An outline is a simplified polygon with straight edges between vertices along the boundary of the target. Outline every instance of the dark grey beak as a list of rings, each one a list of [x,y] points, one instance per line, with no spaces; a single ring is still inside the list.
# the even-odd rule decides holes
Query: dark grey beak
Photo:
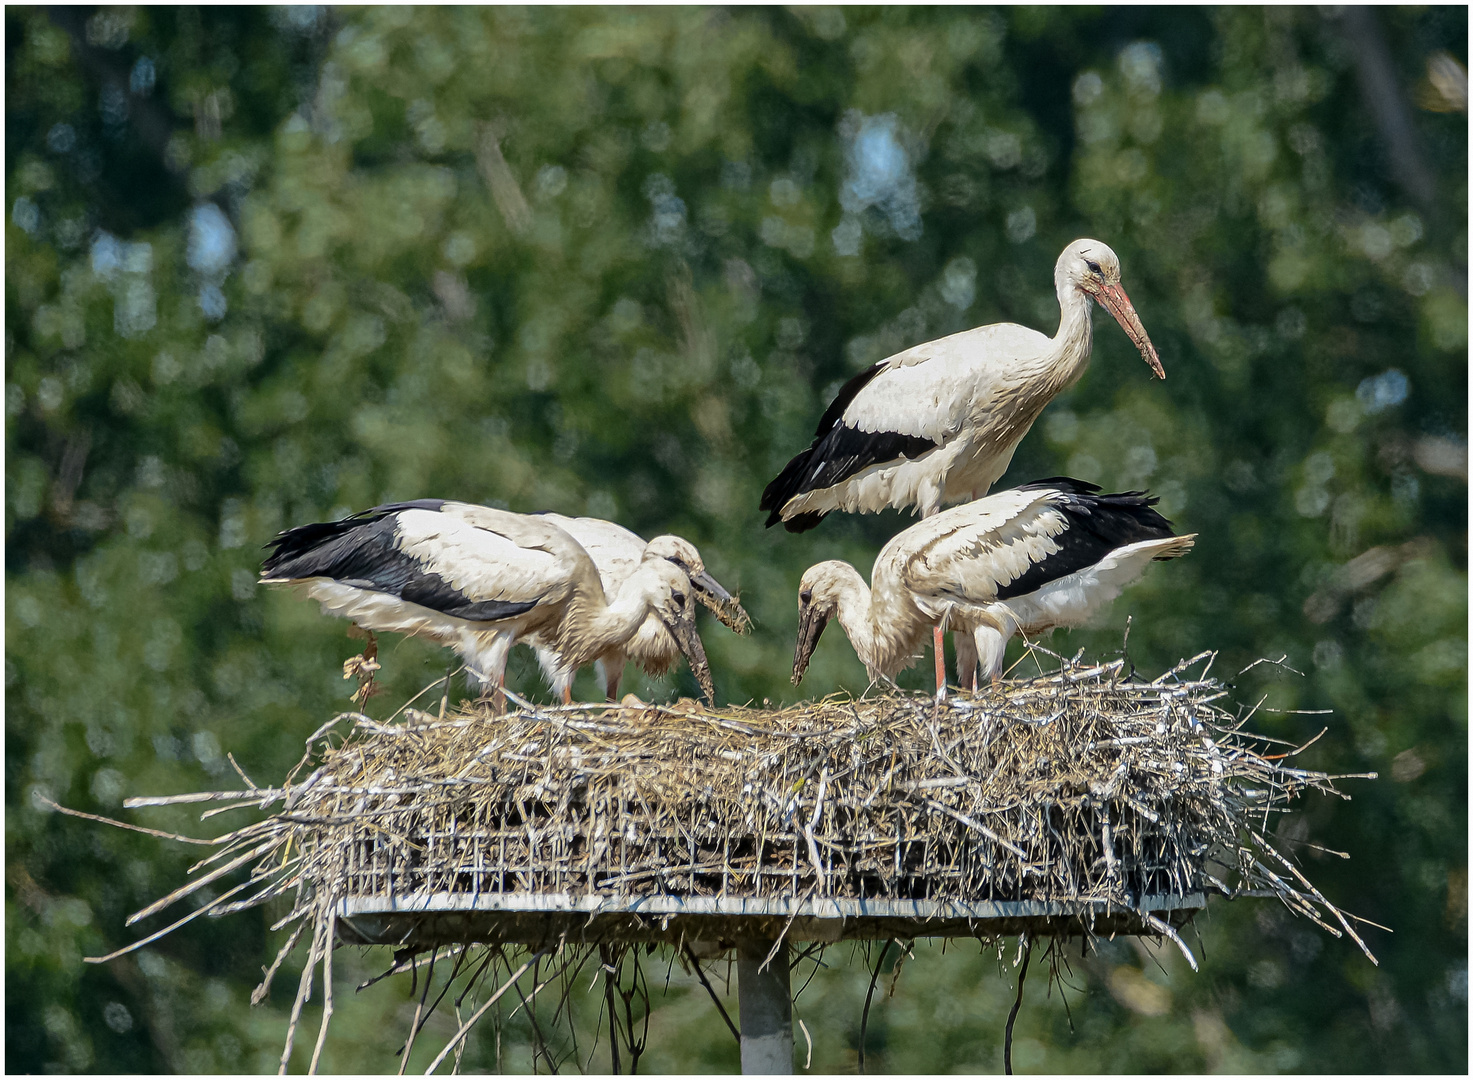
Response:
[[[689,575],[691,582],[696,591],[697,598],[726,626],[739,634],[744,634],[750,630],[750,618],[737,599],[705,571]]]
[[[814,605],[803,605],[800,611],[800,619],[792,678],[793,685],[797,685],[801,682],[820,637],[831,616],[822,612]]]
[[[695,604],[688,599],[679,617],[672,618],[662,614],[662,620],[685,656],[708,704],[714,706],[715,693],[708,660],[695,626]]]

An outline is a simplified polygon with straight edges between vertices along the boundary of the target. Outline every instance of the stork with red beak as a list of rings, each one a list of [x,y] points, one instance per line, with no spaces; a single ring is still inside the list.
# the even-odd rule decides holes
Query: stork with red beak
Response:
[[[925,519],[944,505],[982,497],[1005,472],[1017,446],[1046,405],[1083,375],[1092,349],[1091,308],[1096,300],[1119,322],[1155,375],[1166,378],[1159,357],[1122,286],[1118,256],[1098,240],[1079,239],[1067,246],[1056,263],[1054,278],[1061,314],[1058,332],[1052,337],[1013,323],[990,324],[910,348],[877,363],[847,382],[822,416],[812,445],[796,456],[764,490],[760,508],[769,512],[767,526],[782,523],[789,532],[803,532],[834,511],[868,513],[912,507]],[[976,648],[958,636],[958,661],[964,683],[976,666]]]

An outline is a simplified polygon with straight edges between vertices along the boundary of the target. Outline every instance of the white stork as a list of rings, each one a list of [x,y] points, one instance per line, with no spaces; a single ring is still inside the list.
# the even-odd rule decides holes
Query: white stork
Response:
[[[910,348],[875,364],[847,382],[821,418],[813,445],[792,459],[764,491],[760,508],[769,511],[768,526],[782,522],[788,531],[805,532],[834,510],[868,513],[890,508],[915,507],[921,517],[930,517],[945,503],[978,498],[1005,472],[1016,447],[1048,401],[1081,377],[1091,352],[1091,301],[1098,300],[1120,323],[1158,377],[1165,378],[1159,358],[1120,283],[1119,261],[1112,249],[1097,240],[1081,239],[1069,244],[1055,265],[1055,283],[1062,316],[1054,338],[1012,323],[990,324]]]
[[[800,681],[827,621],[837,618],[873,680],[890,677],[911,664],[929,629],[946,624],[972,633],[981,652],[983,675],[998,681],[1008,640],[1016,633],[1034,634],[1082,624],[1142,573],[1150,561],[1177,558],[1193,546],[1195,535],[1176,536],[1167,520],[1151,508],[1157,500],[1141,492],[1100,495],[1098,486],[1066,478],[1052,478],[1008,490],[934,515],[896,535],[880,552],[872,569],[872,589],[850,564],[835,560],[811,566],[800,582],[800,621],[792,681]],[[937,695],[944,697],[944,668],[937,652]]]
[[[743,634],[751,621],[738,601],[707,572],[697,548],[679,536],[660,535],[647,542],[627,528],[605,520],[589,517],[571,518],[549,512],[536,515],[568,533],[583,547],[597,568],[607,595],[616,595],[644,558],[653,556],[669,560],[689,576],[695,596],[727,626]],[[658,616],[650,615],[628,642],[612,646],[597,659],[604,671],[606,696],[616,701],[626,659],[632,659],[645,672],[658,678],[669,671],[680,656],[679,646]],[[568,696],[575,671],[564,664],[554,642],[537,634],[528,640],[546,677],[557,693]]]
[[[552,642],[571,671],[635,636],[651,612],[661,619],[687,657],[708,699],[715,699],[707,662],[695,630],[689,577],[666,558],[646,558],[626,579],[610,603],[592,559],[571,536],[547,520],[476,505],[442,500],[419,500],[376,507],[336,522],[305,525],[278,534],[263,568],[262,582],[289,585],[321,603],[326,612],[351,619],[363,629],[417,634],[453,648],[482,685],[500,690],[508,654],[517,639],[538,633]]]
[[[792,459],[763,492],[760,509],[768,511],[767,527],[780,523],[791,533],[812,529],[827,514],[837,510],[866,513],[913,507],[925,519],[945,504],[982,497],[1005,472],[1018,445],[1047,403],[1082,377],[1092,350],[1091,301],[1099,301],[1118,321],[1158,378],[1166,378],[1158,356],[1120,282],[1119,259],[1110,247],[1097,240],[1079,239],[1065,247],[1053,272],[1062,317],[1054,338],[1012,323],[991,324],[909,348],[871,366],[846,383],[820,419],[813,444]],[[958,666],[964,671],[976,665],[977,650],[965,636],[957,636]],[[940,630],[934,634],[934,647],[941,652]]]

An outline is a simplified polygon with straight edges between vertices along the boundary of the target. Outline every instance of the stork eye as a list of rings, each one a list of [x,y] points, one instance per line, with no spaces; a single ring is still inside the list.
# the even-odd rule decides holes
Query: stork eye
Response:
[[[1085,261],[1088,268],[1095,274],[1102,274],[1102,270],[1099,264],[1092,260],[1086,259]]]
[[[672,594],[672,598],[676,604],[683,605],[687,598],[685,593],[677,591]]]
[[[812,600],[812,589],[805,589],[800,591],[800,601],[804,604],[809,604]]]

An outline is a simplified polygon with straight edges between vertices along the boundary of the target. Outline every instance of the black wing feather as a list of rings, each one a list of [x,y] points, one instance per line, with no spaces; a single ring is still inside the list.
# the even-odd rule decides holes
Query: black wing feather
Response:
[[[263,576],[282,579],[326,577],[342,583],[399,597],[403,600],[468,621],[496,621],[524,613],[536,606],[537,601],[474,600],[402,550],[399,544],[396,514],[411,509],[439,511],[446,501],[429,499],[378,506],[335,522],[307,524],[282,532],[267,545],[274,549],[263,565]]]
[[[1020,486],[1025,490],[1052,488],[1061,492],[1061,497],[1052,503],[1066,518],[1067,528],[1053,539],[1061,548],[999,590],[998,599],[1007,599],[1032,593],[1050,582],[1098,563],[1116,548],[1143,541],[1173,537],[1172,523],[1153,509],[1159,498],[1140,491],[1100,495],[1096,485],[1066,477],[1056,477]]]
[[[895,461],[901,458],[914,459],[937,447],[937,443],[929,438],[889,432],[864,432],[842,424],[842,415],[861,390],[873,380],[887,364],[881,361],[847,381],[821,417],[811,446],[794,457],[764,490],[758,509],[770,512],[765,526],[770,527],[782,521],[781,510],[793,498],[804,493],[834,486],[875,464]],[[815,527],[827,512],[814,511],[797,515],[783,523],[789,532],[802,532]]]
[[[332,542],[363,527],[375,524],[400,511],[411,509],[423,509],[438,512],[447,500],[424,499],[382,505],[350,515],[338,521],[308,524],[282,531],[264,546],[272,550],[263,565],[263,573],[268,576],[296,577],[323,576],[319,573],[293,573],[295,560],[332,546]]]

